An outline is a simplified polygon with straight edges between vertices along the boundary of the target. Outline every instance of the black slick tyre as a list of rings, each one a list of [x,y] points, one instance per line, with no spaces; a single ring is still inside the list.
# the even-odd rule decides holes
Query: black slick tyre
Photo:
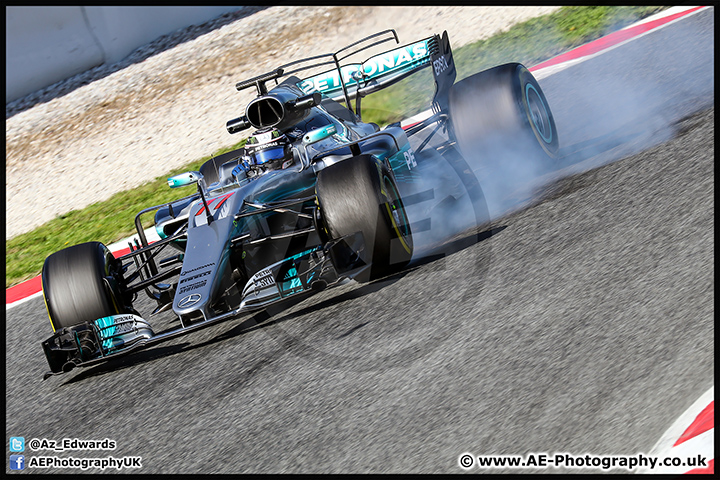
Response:
[[[323,224],[329,238],[336,238],[362,231],[365,243],[363,258],[371,263],[369,275],[357,277],[358,281],[371,281],[397,272],[403,269],[411,259],[413,250],[412,234],[403,204],[393,177],[383,164],[370,155],[361,155],[330,166],[319,172],[316,188]]]
[[[48,314],[54,331],[86,322],[90,322],[102,317],[124,313],[117,296],[111,290],[114,283],[113,276],[116,261],[106,246],[98,242],[89,242],[70,247],[59,251],[46,258],[42,271],[42,290]]]
[[[525,66],[518,63],[508,63],[477,73],[458,82],[452,86],[449,94],[450,116],[454,136],[463,155],[467,157],[488,155],[493,158],[493,152],[514,151],[531,152],[541,158],[543,162],[551,165],[558,156],[559,144],[555,121],[545,96],[537,81]]]

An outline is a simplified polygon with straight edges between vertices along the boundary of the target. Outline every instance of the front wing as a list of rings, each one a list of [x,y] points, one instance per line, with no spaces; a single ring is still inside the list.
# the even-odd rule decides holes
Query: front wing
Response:
[[[346,279],[356,278],[370,266],[363,260],[364,241],[361,231],[312,248],[269,266],[255,274],[246,284],[243,290],[240,303],[234,310],[158,334],[154,333],[150,324],[138,315],[130,314],[113,315],[59,330],[42,344],[51,372],[45,374],[44,378],[67,372],[78,366],[91,366],[156,344],[266,307],[292,297],[297,297],[319,291],[329,286],[334,286]]]

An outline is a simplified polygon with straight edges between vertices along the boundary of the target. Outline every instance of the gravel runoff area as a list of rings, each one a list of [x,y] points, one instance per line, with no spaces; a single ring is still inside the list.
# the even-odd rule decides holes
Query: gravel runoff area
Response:
[[[447,29],[454,48],[490,36],[530,18],[550,13],[560,7],[249,7],[163,37],[139,49],[118,64],[100,66],[6,105],[6,240],[28,231],[60,215],[109,198],[114,193],[133,188],[164,173],[238,142],[242,137],[227,134],[225,122],[242,114],[245,104],[255,96],[252,89],[237,93],[234,86],[237,81],[257,75],[292,60],[329,52],[382,29],[395,28],[402,45]]]

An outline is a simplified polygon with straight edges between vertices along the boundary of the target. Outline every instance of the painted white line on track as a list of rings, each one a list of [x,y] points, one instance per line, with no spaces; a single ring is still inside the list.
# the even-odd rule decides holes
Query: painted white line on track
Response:
[[[42,291],[40,291],[23,298],[11,303],[6,304],[6,311],[14,307],[18,306],[31,300],[35,298],[43,296],[42,295]]]
[[[533,75],[539,80],[555,74],[570,67],[586,61],[613,50],[619,47],[662,29],[706,10],[711,7],[706,7],[683,16],[656,27],[606,48],[598,52],[567,61],[556,65],[552,65],[535,71]],[[688,10],[696,7],[682,7],[680,11]],[[640,22],[625,28],[630,28],[646,22]],[[659,16],[653,20],[671,15],[663,15],[658,14]],[[672,13],[679,13],[678,10]],[[660,12],[665,13],[666,11]]]
[[[642,24],[648,23],[659,19],[699,7],[700,6],[674,6],[662,11],[647,17],[639,21],[627,26],[622,28],[621,30],[626,30]]]

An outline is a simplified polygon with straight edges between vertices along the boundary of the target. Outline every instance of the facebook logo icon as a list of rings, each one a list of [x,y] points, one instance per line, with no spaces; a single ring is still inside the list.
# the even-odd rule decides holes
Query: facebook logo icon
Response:
[[[10,469],[13,470],[24,470],[25,466],[25,459],[24,455],[11,455],[10,458]]]
[[[10,437],[10,450],[13,452],[23,452],[25,443],[24,437]]]

